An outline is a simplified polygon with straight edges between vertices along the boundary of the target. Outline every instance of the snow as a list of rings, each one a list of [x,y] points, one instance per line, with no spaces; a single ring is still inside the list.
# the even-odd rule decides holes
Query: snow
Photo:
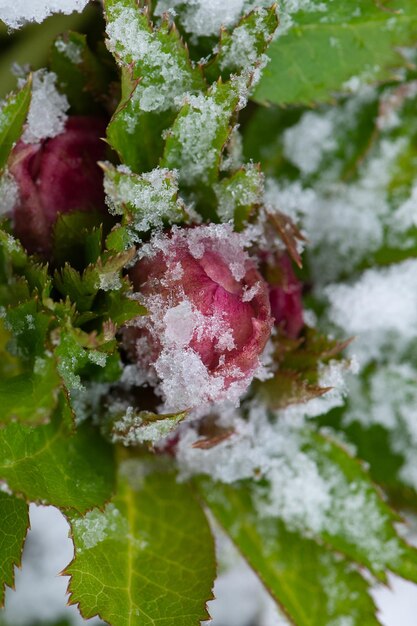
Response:
[[[310,174],[318,170],[324,153],[335,149],[337,144],[334,135],[334,119],[335,115],[329,114],[325,116],[309,111],[304,113],[299,123],[285,130],[283,134],[284,154],[287,158],[299,168],[303,174]]]
[[[69,104],[65,95],[59,93],[56,88],[56,74],[42,69],[33,73],[33,80],[32,97],[27,120],[27,124],[22,137],[23,141],[27,143],[37,143],[41,140],[54,137],[60,134],[64,129],[67,118],[66,113],[69,108]]]
[[[394,222],[388,199],[387,187],[391,177],[395,161],[405,145],[406,140],[401,138],[395,141],[382,140],[379,148],[362,168],[360,177],[350,184],[334,180],[336,171],[331,172],[331,168],[324,172],[324,179],[320,179],[313,185],[305,185],[300,181],[283,181],[267,180],[266,185],[265,202],[268,212],[281,211],[301,225],[309,243],[309,260],[314,279],[317,285],[335,280],[341,275],[353,270],[359,263],[381,247],[384,242],[385,227]],[[305,153],[305,161],[299,165],[317,165],[322,162],[319,152],[315,152],[315,145],[306,136]],[[291,155],[295,162],[299,157],[293,137]],[[397,231],[401,223],[397,220]]]
[[[146,412],[137,412],[131,407],[127,407],[123,415],[118,417],[112,426],[112,441],[115,443],[120,442],[125,446],[130,446],[140,444],[145,442],[156,443],[169,435],[184,417],[183,413],[171,416],[163,416],[163,418],[158,420],[147,420]],[[117,402],[113,406],[110,400],[109,411],[110,417],[113,411],[120,412],[120,407]]]
[[[55,13],[60,13],[69,14],[75,11],[83,11],[89,0],[0,0],[0,20],[4,21],[6,25],[12,28],[18,28],[27,22],[41,22],[47,17]]]
[[[412,340],[417,338],[417,292],[415,288],[417,281],[417,260],[411,259],[385,268],[365,270],[359,279],[351,284],[333,284],[325,288],[324,292],[330,303],[329,318],[342,329],[347,336],[357,336],[353,349],[362,366],[373,359],[377,359],[382,352],[395,351],[397,354],[406,348]]]

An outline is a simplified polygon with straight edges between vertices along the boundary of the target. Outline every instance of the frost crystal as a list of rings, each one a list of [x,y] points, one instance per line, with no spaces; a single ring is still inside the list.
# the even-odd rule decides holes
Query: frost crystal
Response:
[[[24,132],[22,138],[25,143],[37,143],[41,140],[54,137],[60,134],[64,129],[67,118],[66,113],[69,107],[69,104],[66,96],[59,93],[56,88],[56,76],[53,72],[49,72],[45,70],[39,70],[33,73],[33,84],[32,97],[28,115],[28,122]]]
[[[26,22],[42,22],[45,18],[54,13],[60,13],[69,14],[75,11],[82,11],[87,4],[88,0],[0,0],[0,20],[4,21],[10,28],[17,28],[21,26]]]
[[[81,552],[85,549],[91,549],[106,539],[113,537],[118,539],[125,536],[128,531],[128,522],[114,505],[110,503],[105,507],[104,511],[95,509],[86,513],[84,517],[75,520],[74,525],[74,531],[79,539],[82,549],[78,548],[78,552]]]

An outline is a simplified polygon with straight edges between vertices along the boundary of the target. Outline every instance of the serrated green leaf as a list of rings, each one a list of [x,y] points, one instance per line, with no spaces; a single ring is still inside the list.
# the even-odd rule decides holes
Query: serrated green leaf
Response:
[[[6,163],[13,146],[18,140],[22,132],[23,125],[26,119],[31,99],[31,79],[29,79],[23,87],[16,93],[10,95],[6,100],[5,104],[1,107],[0,114],[0,172]]]
[[[77,309],[80,313],[89,312],[93,307],[93,303],[99,291],[110,292],[114,290],[119,291],[123,288],[123,280],[121,274],[121,270],[131,261],[135,254],[135,249],[132,247],[122,252],[118,252],[108,251],[102,254],[96,262],[89,265],[81,274],[67,263],[62,269],[55,272],[55,284],[61,294],[68,298],[76,305]]]
[[[0,479],[4,479],[12,490],[31,501],[46,503],[66,509],[73,509],[82,513],[90,508],[103,505],[112,495],[114,484],[114,459],[112,446],[105,442],[96,430],[89,424],[81,424],[75,433],[70,432],[67,415],[62,416],[69,409],[62,397],[59,408],[50,424],[43,426],[32,427],[17,423],[11,423],[0,430]]]
[[[20,565],[23,546],[29,525],[29,521],[28,506],[26,502],[6,493],[0,491],[0,607],[4,606],[5,586],[13,587],[14,581],[14,568]]]
[[[213,539],[205,516],[189,485],[177,482],[174,474],[162,470],[145,460],[130,458],[121,462],[117,493],[104,511],[93,510],[84,517],[70,516],[76,556],[64,573],[72,577],[69,584],[70,602],[78,605],[83,616],[87,618],[97,615],[114,626],[136,625],[151,626],[158,622],[186,626],[194,626],[208,617],[205,603],[212,598],[211,590],[215,574],[215,561]]]
[[[122,100],[108,127],[108,137],[110,145],[117,151],[122,161],[137,172],[149,170],[156,166],[163,147],[162,133],[173,121],[179,105],[177,100],[182,98],[185,93],[192,93],[204,89],[205,85],[200,69],[192,66],[187,51],[175,27],[163,20],[158,30],[152,27],[146,11],[139,8],[134,0],[107,0],[105,4],[109,41],[108,46],[122,66]],[[122,36],[126,23],[133,32],[131,37]]]
[[[271,59],[253,96],[258,102],[270,102],[278,104],[309,104],[313,102],[330,101],[334,93],[346,91],[358,84],[366,84],[392,80],[396,69],[406,66],[406,60],[399,54],[398,47],[414,45],[417,25],[417,6],[413,0],[393,0],[386,6],[372,0],[350,0],[346,2],[321,3],[315,0],[306,9],[302,8],[291,15],[284,15],[282,32],[269,48],[268,55]],[[283,3],[283,10],[292,8],[290,3]]]
[[[321,626],[343,623],[344,619],[353,626],[379,626],[375,614],[375,605],[368,593],[369,585],[345,559],[328,551],[323,547],[297,533],[288,531],[282,522],[276,519],[260,518],[253,504],[250,484],[244,482],[232,486],[214,482],[206,478],[198,480],[197,486],[210,510],[263,582],[268,590],[294,624],[298,626]]]
[[[239,101],[239,89],[237,83],[215,83],[206,95],[189,96],[184,104],[167,136],[163,159],[161,165],[170,169],[177,169],[179,173],[179,180],[184,186],[193,188],[203,185],[205,188],[215,183],[218,177],[221,155],[232,129],[231,122]]]

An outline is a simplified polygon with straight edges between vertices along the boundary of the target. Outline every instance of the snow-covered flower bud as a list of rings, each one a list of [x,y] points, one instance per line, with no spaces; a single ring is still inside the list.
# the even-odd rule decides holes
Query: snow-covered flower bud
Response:
[[[274,317],[276,325],[280,326],[289,337],[296,338],[299,334],[304,324],[302,299],[301,295],[302,291],[302,286],[295,274],[290,259],[286,254],[282,254],[275,262],[274,272],[275,276],[270,285],[269,293],[272,316]]]
[[[261,367],[259,358],[269,337],[273,323],[269,301],[268,286],[244,249],[241,236],[233,231],[230,225],[222,224],[179,229],[175,227],[167,234],[154,236],[149,245],[143,246],[142,257],[130,273],[131,280],[149,314],[136,320],[135,325],[125,329],[125,344],[143,372],[148,372],[148,379],[164,399],[166,410],[206,407],[211,403],[226,400],[237,402]]]
[[[55,137],[36,143],[25,143],[21,140],[15,147],[10,157],[9,171],[17,183],[20,198],[13,210],[14,231],[29,252],[48,256],[51,248],[52,229],[59,213],[67,213],[75,211],[105,210],[105,203],[103,185],[103,174],[96,162],[105,158],[106,148],[105,144],[101,139],[105,134],[105,120],[82,116],[74,116],[67,119],[64,131]]]

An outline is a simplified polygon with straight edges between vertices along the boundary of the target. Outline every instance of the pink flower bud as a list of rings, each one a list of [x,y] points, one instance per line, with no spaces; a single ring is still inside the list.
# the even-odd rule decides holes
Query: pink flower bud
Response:
[[[241,237],[227,224],[181,229],[174,227],[168,235],[157,235],[142,251],[142,258],[130,273],[133,284],[150,315],[137,319],[135,327],[126,328],[125,344],[131,348],[134,343],[134,355],[141,371],[151,371],[150,381],[165,401],[165,409],[172,410],[203,406],[209,403],[224,400],[237,401],[260,368],[259,358],[270,335],[272,324],[268,294],[268,286],[243,248]]]
[[[10,158],[9,169],[17,183],[19,191],[19,200],[13,211],[14,229],[16,234],[30,253],[38,253],[46,257],[50,251],[53,226],[59,213],[68,213],[75,211],[105,210],[105,203],[103,185],[103,174],[96,162],[105,158],[106,148],[105,144],[101,139],[105,134],[105,122],[101,119],[81,117],[68,117],[64,132],[53,138],[34,144],[27,144],[21,141],[15,147]]]
[[[302,287],[293,270],[290,258],[286,254],[282,254],[278,260],[276,269],[278,276],[274,284],[270,285],[269,295],[272,315],[275,319],[275,323],[283,328],[284,332],[291,338],[296,338],[300,332],[304,324],[302,301],[301,295]]]

